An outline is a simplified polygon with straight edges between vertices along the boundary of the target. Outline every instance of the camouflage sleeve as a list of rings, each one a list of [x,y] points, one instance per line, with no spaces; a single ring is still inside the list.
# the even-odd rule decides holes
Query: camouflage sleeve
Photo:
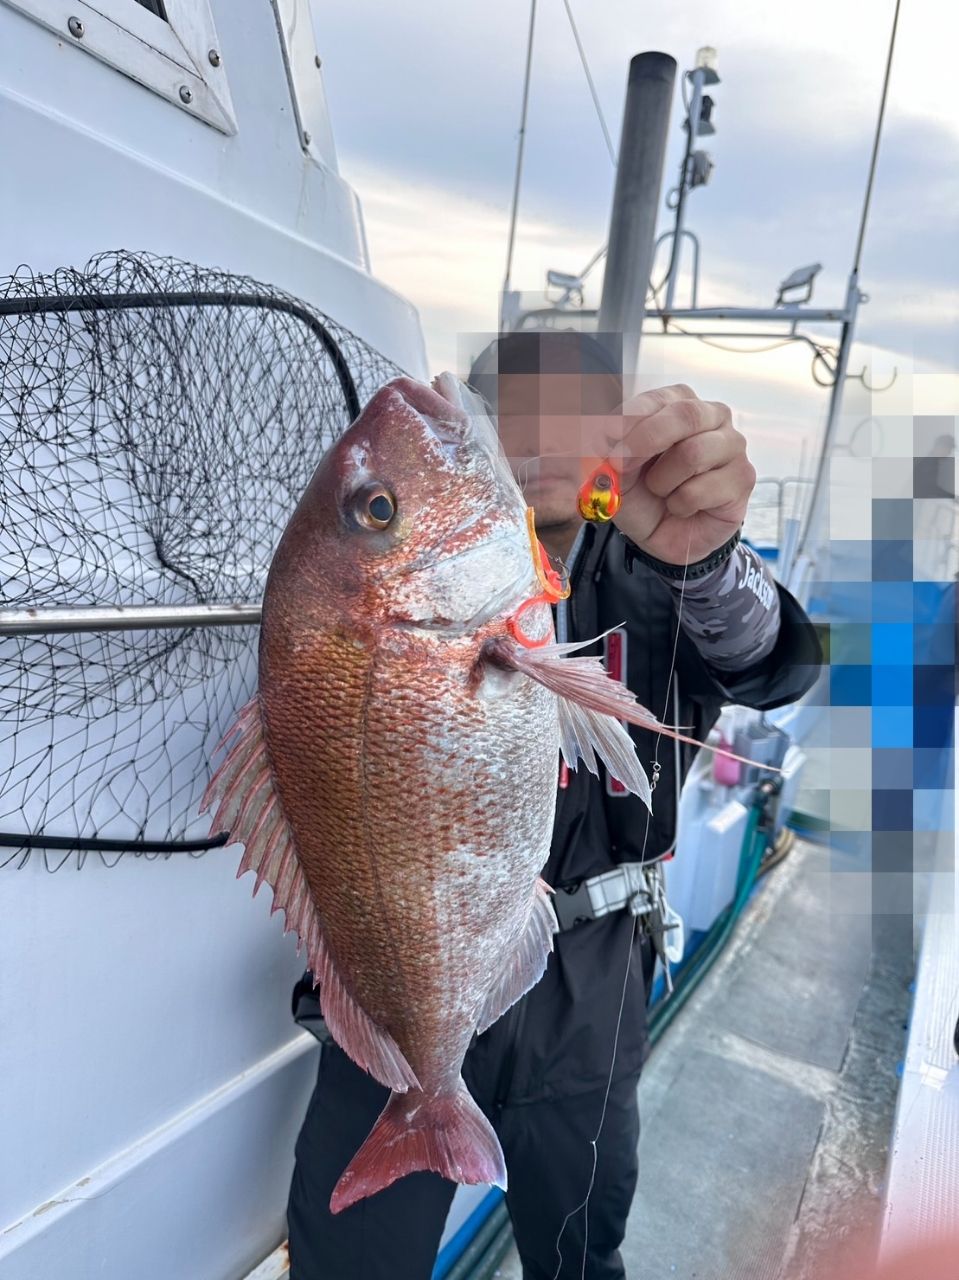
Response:
[[[762,559],[754,550],[740,542],[724,563],[706,575],[685,582],[662,578],[669,587],[680,615],[681,626],[697,646],[703,659],[716,669],[735,671],[758,663],[773,650],[778,636],[780,621],[779,596],[773,580]]]
[[[680,616],[680,624],[695,644],[704,660],[716,669],[733,672],[756,665],[772,651],[778,638],[780,623],[779,592],[761,557],[751,548],[740,542],[738,533],[712,557],[691,566],[687,570],[655,560],[626,539],[626,565],[630,572],[635,558],[645,562],[669,588]]]

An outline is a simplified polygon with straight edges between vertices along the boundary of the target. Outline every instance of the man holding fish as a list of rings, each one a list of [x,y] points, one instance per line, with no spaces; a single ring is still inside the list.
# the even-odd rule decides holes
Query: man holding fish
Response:
[[[293,993],[296,1017],[324,1040],[317,1084],[298,1141],[288,1212],[292,1280],[428,1280],[456,1182],[504,1184],[526,1280],[623,1280],[620,1246],[637,1178],[637,1082],[647,1050],[646,1003],[663,918],[654,912],[638,922],[628,906],[647,869],[674,849],[679,785],[725,701],[769,709],[797,699],[814,683],[822,655],[806,615],[738,536],[756,476],[728,409],[675,385],[622,402],[622,380],[605,344],[583,334],[509,334],[478,357],[469,380],[494,408],[506,467],[479,400],[447,373],[429,389],[401,378],[381,391],[321,463],[276,552],[264,601],[259,695],[239,717],[240,738],[210,785],[221,804],[213,824],[247,845],[240,871],[255,868],[307,950],[308,974]],[[606,910],[589,887],[601,875]]]

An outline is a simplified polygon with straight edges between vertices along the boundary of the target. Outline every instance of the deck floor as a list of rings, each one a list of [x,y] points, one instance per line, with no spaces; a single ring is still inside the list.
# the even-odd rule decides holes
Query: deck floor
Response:
[[[914,972],[912,924],[910,917],[875,917],[871,914],[868,870],[834,852],[798,841],[789,856],[762,881],[726,950],[654,1051],[640,1085],[640,1183],[622,1250],[629,1280],[811,1280],[825,1258],[839,1266],[850,1249],[878,1237],[883,1185]],[[498,1269],[501,1280],[521,1280],[522,1268],[513,1249]]]

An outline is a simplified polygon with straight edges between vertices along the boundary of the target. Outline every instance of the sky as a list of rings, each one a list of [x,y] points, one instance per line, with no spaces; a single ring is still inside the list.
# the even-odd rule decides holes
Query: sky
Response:
[[[687,223],[703,244],[699,304],[772,305],[779,282],[797,266],[821,262],[812,305],[841,305],[854,250],[895,0],[685,0],[570,0],[615,146],[618,142],[629,58],[643,50],[664,50],[689,69],[701,44],[716,47],[721,83],[713,88],[715,136],[701,141],[716,163],[710,182],[687,199]],[[420,309],[431,368],[464,372],[464,360],[496,323],[504,268],[529,11],[526,0],[406,0],[401,7],[365,0],[335,7],[313,0],[314,23],[342,173],[361,197],[374,274],[407,296]],[[895,389],[873,395],[857,380],[847,384],[843,428],[852,450],[882,450],[882,420],[909,412],[918,395],[937,412],[959,412],[959,113],[954,85],[959,36],[959,7],[936,0],[909,0],[902,7],[884,131],[860,280],[870,302],[862,308],[849,369],[879,387],[898,369]],[[606,238],[614,174],[561,0],[539,0],[524,173],[513,273],[513,286],[541,295],[547,267],[578,273]],[[729,402],[761,476],[811,472],[828,394],[811,380],[809,350],[798,344],[763,354],[731,354],[682,337],[644,343],[639,366],[645,384],[688,381],[702,397]],[[678,77],[662,193],[675,184],[684,142]],[[591,278],[585,305],[596,305],[602,280],[600,267]],[[814,335],[832,340],[836,331],[819,326]],[[661,231],[672,218],[661,204]]]

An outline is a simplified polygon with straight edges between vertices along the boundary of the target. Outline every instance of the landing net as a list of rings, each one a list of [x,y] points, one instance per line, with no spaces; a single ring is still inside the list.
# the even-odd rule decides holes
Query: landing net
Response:
[[[0,282],[0,611],[49,608],[104,606],[259,603],[274,547],[320,456],[379,386],[402,370],[331,318],[286,294],[248,279],[174,260],[112,252],[94,258],[84,267],[41,276],[24,269]],[[0,866],[38,853],[51,871],[94,854],[110,865],[129,852],[150,858],[202,852],[210,843],[196,813],[213,746],[235,711],[255,690],[257,627],[214,625],[188,628],[0,636]]]

